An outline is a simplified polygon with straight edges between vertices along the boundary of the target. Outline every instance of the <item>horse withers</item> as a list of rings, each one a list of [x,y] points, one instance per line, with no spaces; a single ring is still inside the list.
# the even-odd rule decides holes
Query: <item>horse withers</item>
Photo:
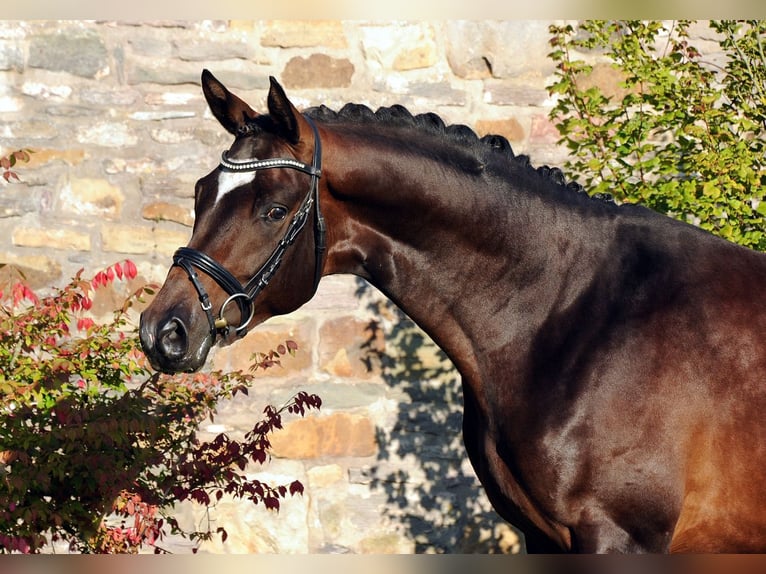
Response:
[[[591,198],[554,168],[534,168],[499,136],[478,137],[465,126],[446,126],[436,114],[412,115],[400,106],[372,110],[350,103],[337,113],[322,106],[300,113],[272,77],[265,114],[259,114],[205,70],[201,86],[212,113],[235,138],[216,168],[195,185],[195,224],[189,244],[176,252],[165,283],[141,318],[140,340],[153,367],[166,373],[201,369],[213,344],[232,341],[271,316],[293,312],[312,297],[322,275],[345,273],[363,277],[401,307],[445,351],[461,374],[464,393],[463,434],[467,453],[497,513],[523,531],[529,552],[741,552],[766,550],[766,304],[766,255],[737,246],[694,227],[643,208]]]

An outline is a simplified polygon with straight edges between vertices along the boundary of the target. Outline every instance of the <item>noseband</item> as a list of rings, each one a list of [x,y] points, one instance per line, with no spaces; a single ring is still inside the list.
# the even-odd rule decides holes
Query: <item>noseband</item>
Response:
[[[226,151],[222,155],[220,169],[225,171],[240,172],[279,168],[297,169],[311,176],[309,190],[289,225],[285,234],[260,269],[243,285],[223,266],[201,251],[186,247],[178,248],[173,257],[173,265],[180,267],[186,271],[199,296],[200,303],[209,321],[211,335],[214,342],[219,331],[223,331],[225,338],[232,328],[239,336],[243,336],[254,315],[253,301],[268,284],[277,270],[287,249],[295,240],[304,227],[314,206],[315,240],[315,270],[313,292],[317,289],[321,277],[325,246],[325,224],[320,210],[318,184],[321,173],[321,143],[317,129],[312,119],[305,117],[313,132],[315,145],[312,164],[308,165],[293,158],[273,158],[261,160],[256,159],[243,161],[228,159]],[[229,296],[220,308],[217,320],[214,316],[209,296],[200,282],[195,267],[212,278]],[[240,309],[240,324],[236,327],[230,326],[224,316],[227,306],[234,301]]]

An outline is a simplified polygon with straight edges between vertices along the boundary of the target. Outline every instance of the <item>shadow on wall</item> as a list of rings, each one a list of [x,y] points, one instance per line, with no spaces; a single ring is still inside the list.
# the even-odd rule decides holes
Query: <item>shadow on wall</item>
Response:
[[[368,369],[379,368],[386,383],[402,398],[394,425],[388,429],[378,428],[376,433],[379,451],[377,464],[369,469],[367,478],[373,491],[383,491],[388,501],[384,511],[387,518],[404,529],[404,534],[415,543],[416,553],[517,553],[521,551],[522,536],[493,510],[468,460],[462,438],[463,398],[459,374],[441,349],[395,305],[380,295],[364,280],[358,279],[357,297],[367,302],[367,307],[376,317],[368,326],[369,337],[363,348]],[[375,343],[381,336],[386,344],[382,347]]]

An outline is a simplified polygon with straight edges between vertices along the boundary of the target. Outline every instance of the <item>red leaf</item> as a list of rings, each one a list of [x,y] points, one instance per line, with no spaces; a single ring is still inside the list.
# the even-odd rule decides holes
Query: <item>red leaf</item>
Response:
[[[38,300],[37,296],[35,294],[28,286],[24,285],[23,290],[23,294],[24,298],[28,300],[33,302],[37,302]]]
[[[98,288],[98,287],[107,285],[107,274],[103,271],[99,271],[95,276],[92,282],[94,288]]]
[[[291,495],[301,494],[302,495],[304,491],[304,487],[300,481],[296,480],[291,483],[289,487],[289,491]]]
[[[136,266],[133,261],[128,259],[129,260],[125,260],[125,273],[129,279],[134,279],[137,275],[137,270]]]

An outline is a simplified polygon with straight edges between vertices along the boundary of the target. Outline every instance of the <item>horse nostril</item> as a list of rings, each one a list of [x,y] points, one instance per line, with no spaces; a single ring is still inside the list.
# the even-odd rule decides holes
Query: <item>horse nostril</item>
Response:
[[[179,359],[185,356],[188,348],[188,340],[186,327],[180,319],[173,317],[163,324],[159,329],[157,333],[157,346],[159,350],[166,358],[173,359]]]

